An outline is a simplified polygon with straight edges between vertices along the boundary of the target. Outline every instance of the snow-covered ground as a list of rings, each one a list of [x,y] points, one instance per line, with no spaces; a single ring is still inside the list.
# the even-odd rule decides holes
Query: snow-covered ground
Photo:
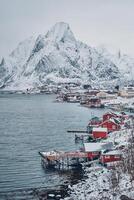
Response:
[[[117,96],[117,98],[112,99],[108,99],[102,100],[102,103],[106,103],[115,104],[130,104],[134,103],[134,97],[130,98],[128,98]]]
[[[79,183],[75,185],[69,187],[71,191],[69,195],[70,196],[64,199],[66,200],[121,200],[121,196],[124,195],[132,199],[134,199],[134,180],[133,183],[130,179],[130,176],[127,172],[123,173],[121,166],[116,167],[116,170],[110,169],[98,164],[93,164],[95,165],[89,168],[85,168],[85,172],[88,178],[85,180],[79,181]],[[131,129],[126,129],[122,126],[122,130],[115,132],[110,133],[109,137],[105,141],[109,142],[113,142],[115,148],[117,149],[123,145],[127,147],[128,143],[128,139],[130,138],[131,134]],[[118,184],[114,186],[113,180],[114,176],[116,176],[118,180]],[[120,163],[115,163],[118,164]]]
[[[134,188],[132,188],[132,185],[130,181],[130,177],[126,174],[121,174],[120,180],[119,184],[117,188],[113,188],[112,184],[110,178],[111,180],[112,171],[105,168],[101,166],[100,167],[96,166],[93,167],[85,170],[88,177],[85,181],[82,181],[71,187],[70,185],[71,192],[70,197],[65,198],[65,200],[105,200],[103,199],[112,200],[120,200],[121,195],[125,195],[129,197],[130,198],[134,198]]]

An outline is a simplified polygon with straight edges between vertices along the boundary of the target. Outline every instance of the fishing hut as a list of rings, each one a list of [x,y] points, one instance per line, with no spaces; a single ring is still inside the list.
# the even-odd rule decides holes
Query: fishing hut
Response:
[[[68,168],[79,167],[83,161],[84,162],[88,157],[88,154],[85,152],[77,151],[73,152],[69,152],[59,151],[53,150],[55,151],[47,152],[39,152],[39,154],[40,154],[43,167],[48,168],[54,168],[63,169]]]

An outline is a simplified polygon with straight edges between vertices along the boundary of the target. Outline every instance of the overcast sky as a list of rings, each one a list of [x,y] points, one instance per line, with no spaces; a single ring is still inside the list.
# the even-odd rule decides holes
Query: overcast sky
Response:
[[[112,49],[115,53],[119,48],[123,52],[132,55],[134,58],[134,0],[0,0],[0,57],[7,55],[16,47],[18,43],[32,35],[36,36],[39,34],[44,34],[57,22],[63,21],[69,23],[70,26],[76,38],[92,46],[97,46],[104,45],[111,51]]]

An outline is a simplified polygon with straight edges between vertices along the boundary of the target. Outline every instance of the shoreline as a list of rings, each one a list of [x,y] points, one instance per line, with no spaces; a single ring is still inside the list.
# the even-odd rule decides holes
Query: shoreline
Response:
[[[31,199],[35,200],[40,199],[40,200],[51,199],[58,199],[56,200],[63,198],[68,197],[68,194],[69,190],[68,185],[58,185],[56,186],[51,188],[51,187],[46,188],[48,187],[32,188],[22,189],[18,189],[11,191],[4,192],[0,192],[0,199],[3,200],[15,200],[20,199],[18,200],[24,199],[28,200]]]

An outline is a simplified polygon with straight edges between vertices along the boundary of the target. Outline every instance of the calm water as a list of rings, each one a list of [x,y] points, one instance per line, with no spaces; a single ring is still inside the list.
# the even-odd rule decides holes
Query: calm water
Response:
[[[82,107],[77,104],[59,103],[54,103],[55,97],[54,95],[27,95],[5,94],[0,94],[0,191],[9,191],[21,188],[41,187],[52,186],[63,183],[68,180],[68,176],[64,174],[60,174],[57,172],[45,171],[41,166],[40,157],[38,154],[39,151],[48,151],[53,149],[66,150],[73,150],[79,148],[74,143],[74,134],[69,133],[65,132],[69,129],[77,129],[75,128],[85,129],[89,119],[90,119],[92,114],[99,116],[105,111],[103,110],[92,110]]]

